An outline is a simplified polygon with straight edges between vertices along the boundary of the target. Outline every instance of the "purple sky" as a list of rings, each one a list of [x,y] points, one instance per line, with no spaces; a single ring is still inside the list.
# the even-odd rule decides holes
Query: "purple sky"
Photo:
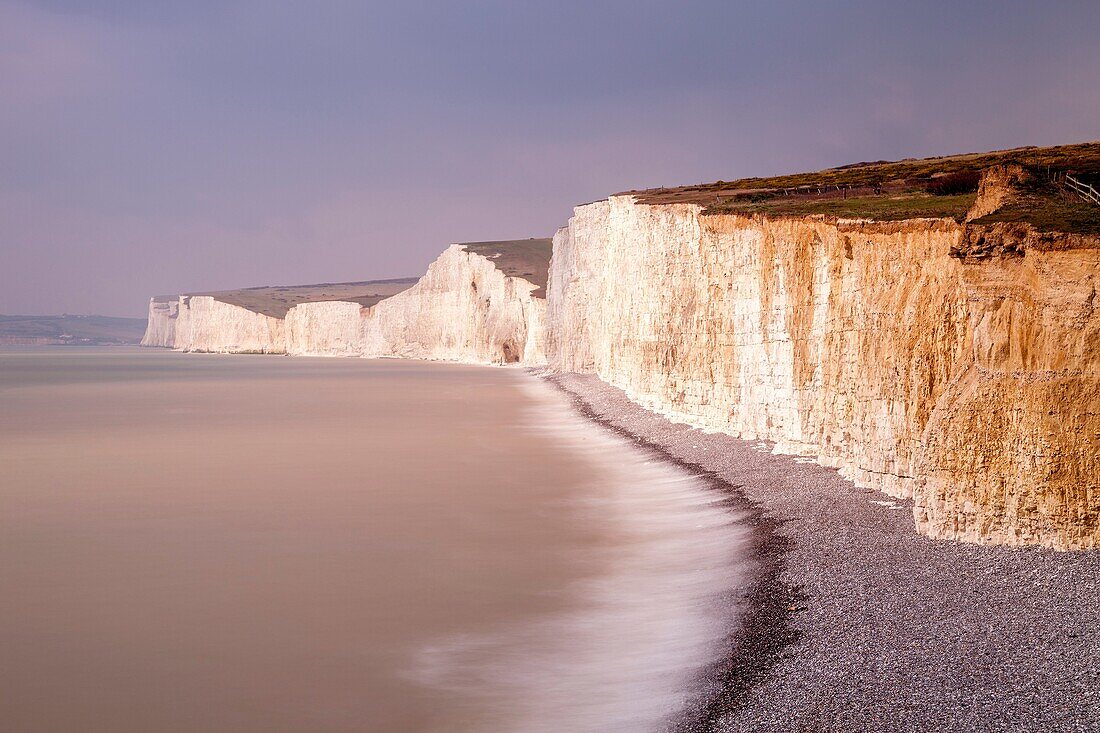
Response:
[[[549,235],[569,217],[572,205],[625,189],[816,169],[856,161],[1100,139],[1100,2],[730,2],[343,2],[97,0],[33,2],[0,0],[0,313],[89,313],[143,315],[149,295],[194,290],[418,275],[449,242]]]

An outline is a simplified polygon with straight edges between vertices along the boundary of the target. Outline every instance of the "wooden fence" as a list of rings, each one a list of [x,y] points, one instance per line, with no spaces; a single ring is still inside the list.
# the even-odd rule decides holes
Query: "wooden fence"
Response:
[[[1100,194],[1094,186],[1083,182],[1073,176],[1073,175],[1066,173],[1063,180],[1065,186],[1082,198],[1096,205],[1100,206]]]

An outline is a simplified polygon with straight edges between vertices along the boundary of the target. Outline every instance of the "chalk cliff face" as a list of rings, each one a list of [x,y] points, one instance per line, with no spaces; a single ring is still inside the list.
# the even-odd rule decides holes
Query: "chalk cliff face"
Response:
[[[1042,248],[1066,244],[1059,238],[1044,243],[1032,232],[1019,232],[1012,238],[1019,254],[963,262],[963,281],[968,300],[968,336],[971,348],[948,390],[936,404],[926,432],[915,511],[918,529],[933,536],[1012,544],[1037,543],[1064,549],[1100,546],[1100,304],[1095,296],[1100,288],[1100,249],[1094,247],[1056,251]]]
[[[365,308],[356,302],[329,301],[297,303],[287,311],[285,319],[270,316],[208,296],[181,296],[173,302],[151,301],[145,345],[170,347],[185,351],[239,353],[286,353],[294,355],[397,357],[493,364],[544,364],[545,300],[532,295],[540,287],[524,278],[505,274],[489,257],[469,251],[462,245],[452,245],[430,266],[425,276],[409,288]]]
[[[150,298],[149,309],[146,331],[140,345],[150,347],[165,347],[172,348],[175,344],[175,329],[179,307],[179,298]]]
[[[287,353],[298,355],[393,357],[492,364],[544,364],[544,328],[545,300],[532,296],[538,286],[522,278],[505,275],[490,259],[467,251],[463,245],[452,245],[430,265],[426,274],[415,285],[368,308],[345,302],[302,303],[289,310],[286,320]]]
[[[222,302],[210,296],[183,295],[170,300],[153,298],[150,302],[147,328],[141,346],[164,347],[189,352],[234,353],[285,353],[284,320],[257,313],[241,307]]]
[[[185,296],[180,297],[173,347],[179,350],[193,352],[230,353],[286,353],[284,320],[251,311],[242,307],[221,302],[210,296]]]
[[[362,353],[366,356],[386,356],[496,364],[540,364],[544,362],[544,329],[545,300],[531,296],[537,286],[523,278],[506,276],[489,259],[467,251],[462,245],[453,245],[429,266],[427,273],[409,290],[382,301],[365,311],[362,323]]]
[[[322,356],[358,356],[362,354],[361,324],[363,307],[357,303],[341,301],[300,303],[290,309],[286,317],[286,352],[291,355]]]
[[[890,222],[794,215],[731,213],[704,214],[700,204],[619,196],[578,207],[568,225],[556,234],[548,272],[546,239],[451,245],[415,284],[380,281],[306,287],[290,309],[275,310],[265,298],[288,304],[292,288],[245,289],[233,305],[208,295],[152,300],[145,343],[184,350],[410,358],[493,364],[549,365],[553,370],[592,372],[649,408],[698,427],[773,442],[777,451],[814,457],[859,484],[913,500],[915,527],[931,537],[1070,549],[1100,545],[1100,236],[1042,232],[1021,221],[994,215],[1030,188],[1024,168],[1006,164],[987,171],[967,218],[916,218]],[[347,298],[315,301],[347,285]]]
[[[775,442],[777,451],[816,456],[859,484],[914,499],[917,528],[930,536],[1009,544],[1038,543],[1061,548],[1095,546],[1100,540],[1100,413],[1100,304],[1094,305],[1100,267],[1100,248],[1059,251],[1049,243],[1023,242],[1010,257],[966,256],[975,231],[951,220],[915,220],[893,223],[703,214],[696,204],[642,205],[627,196],[578,207],[568,226],[556,235],[548,288],[547,349],[552,369],[594,372],[645,406],[692,425]]]

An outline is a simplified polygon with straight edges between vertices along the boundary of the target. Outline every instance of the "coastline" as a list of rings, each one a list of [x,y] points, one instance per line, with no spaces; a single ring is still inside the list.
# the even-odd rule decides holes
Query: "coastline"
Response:
[[[647,411],[593,375],[533,373],[567,392],[582,415],[706,479],[746,516],[753,535],[754,576],[737,627],[731,630],[729,654],[700,681],[696,704],[673,731],[792,731],[1020,730],[1081,731],[1100,729],[1100,598],[1100,557],[1095,553],[965,544],[927,539],[914,531],[910,503],[858,487],[811,460],[770,453],[770,445],[697,430]]]
[[[693,733],[713,730],[725,712],[735,707],[744,693],[759,681],[798,634],[789,622],[802,597],[798,590],[783,583],[781,578],[791,541],[778,533],[780,524],[746,496],[741,485],[730,483],[714,471],[673,454],[664,446],[630,431],[620,422],[594,407],[585,391],[567,381],[576,374],[539,374],[540,378],[565,394],[580,415],[631,443],[641,451],[696,476],[713,491],[723,496],[723,503],[737,513],[739,526],[748,528],[750,538],[746,548],[750,581],[731,602],[741,606],[731,616],[735,621],[727,639],[727,648],[723,657],[703,672],[697,683],[696,699],[669,728],[669,733]]]
[[[914,530],[910,503],[855,485],[810,458],[773,454],[769,444],[694,429],[647,410],[595,376],[527,368],[522,371],[562,392],[579,414],[656,457],[692,474],[721,494],[749,532],[750,580],[728,596],[736,606],[725,655],[701,674],[681,718],[669,723],[666,733],[746,731],[1100,731],[1100,553],[968,544],[928,539]]]

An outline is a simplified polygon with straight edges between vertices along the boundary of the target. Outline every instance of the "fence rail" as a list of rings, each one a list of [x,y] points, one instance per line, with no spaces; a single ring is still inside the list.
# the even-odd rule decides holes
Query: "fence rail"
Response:
[[[1064,185],[1081,197],[1094,204],[1100,206],[1100,194],[1095,187],[1079,180],[1070,174],[1066,173],[1064,177]]]

